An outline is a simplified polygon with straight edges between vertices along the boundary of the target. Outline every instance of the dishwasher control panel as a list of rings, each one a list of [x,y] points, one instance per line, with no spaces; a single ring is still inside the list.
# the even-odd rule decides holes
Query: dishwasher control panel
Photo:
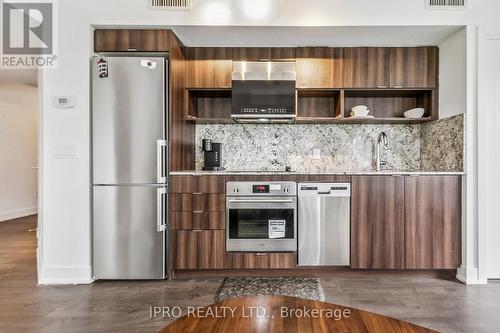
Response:
[[[351,195],[351,183],[298,183],[298,196],[337,196],[342,197]]]

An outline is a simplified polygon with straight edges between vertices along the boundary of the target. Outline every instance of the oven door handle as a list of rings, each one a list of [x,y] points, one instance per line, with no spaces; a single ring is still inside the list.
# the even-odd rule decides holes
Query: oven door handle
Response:
[[[254,199],[256,200],[250,199],[231,199],[227,201],[230,203],[294,203],[294,201],[292,200],[288,200],[282,199],[284,200],[276,199],[272,200],[266,199]]]

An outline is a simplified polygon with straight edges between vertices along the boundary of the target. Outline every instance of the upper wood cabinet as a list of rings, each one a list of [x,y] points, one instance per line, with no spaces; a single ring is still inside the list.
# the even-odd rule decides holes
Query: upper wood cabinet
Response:
[[[456,269],[460,264],[460,237],[461,215],[461,176],[421,176],[417,177],[409,176],[405,178],[405,269]]]
[[[439,53],[437,47],[406,47],[402,48],[390,48],[390,86],[396,88],[435,88],[438,84],[438,75]]]
[[[390,83],[389,76],[389,71],[390,53],[388,48],[374,47],[358,47],[354,48],[343,48],[343,59],[342,63],[343,69],[343,87],[348,88],[388,88]]]
[[[233,48],[233,60],[238,61],[258,61],[269,60],[294,61],[296,57],[296,48],[285,48],[287,47],[280,48],[274,47],[270,48],[262,47],[239,47],[237,48]]]
[[[404,269],[404,177],[394,176],[353,176],[352,181],[351,226],[351,267],[357,269]]]
[[[172,39],[176,39],[175,35],[169,30],[156,30],[114,29],[99,29],[94,31],[94,52],[122,52],[129,51],[152,52],[169,52],[172,48]]]
[[[233,50],[230,48],[204,48],[195,47],[195,48],[186,48],[186,71],[185,86],[188,88],[230,88],[232,84],[231,82],[232,64]]]
[[[314,47],[297,48],[297,57],[296,61],[297,79],[296,84],[297,88],[336,88],[343,87],[342,68],[343,70],[342,62],[343,50],[340,48]]]

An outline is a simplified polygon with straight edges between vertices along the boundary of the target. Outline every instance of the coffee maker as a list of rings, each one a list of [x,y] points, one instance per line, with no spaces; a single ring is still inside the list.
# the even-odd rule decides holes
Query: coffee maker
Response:
[[[226,170],[222,165],[222,144],[213,142],[209,139],[202,139],[202,149],[204,153],[204,163],[203,170],[208,170],[215,171]]]

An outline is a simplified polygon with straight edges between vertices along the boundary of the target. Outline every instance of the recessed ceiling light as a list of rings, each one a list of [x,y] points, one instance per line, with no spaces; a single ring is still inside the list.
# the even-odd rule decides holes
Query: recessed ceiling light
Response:
[[[231,11],[226,1],[216,1],[207,4],[204,9],[203,12],[204,21],[207,23],[215,24],[223,24],[229,22],[231,14]]]
[[[258,20],[263,19],[267,17],[271,14],[272,8],[272,0],[241,0],[241,4],[244,15],[251,19]]]

